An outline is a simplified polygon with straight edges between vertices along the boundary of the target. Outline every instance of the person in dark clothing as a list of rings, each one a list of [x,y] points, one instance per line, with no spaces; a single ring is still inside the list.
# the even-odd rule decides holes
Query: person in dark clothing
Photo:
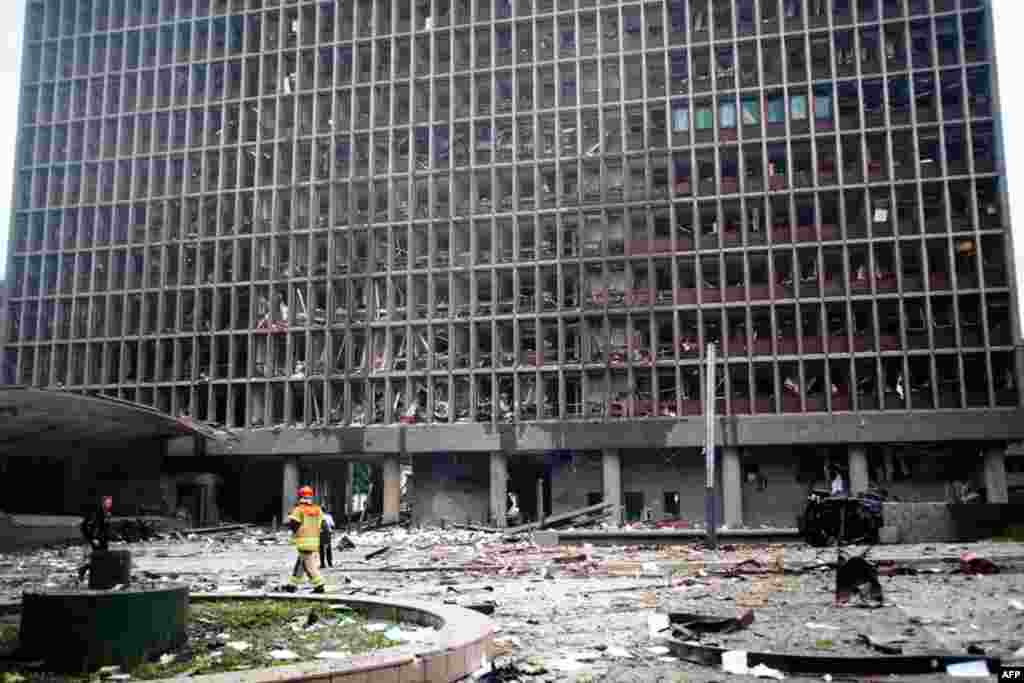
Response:
[[[106,552],[109,548],[109,524],[112,507],[112,496],[104,496],[99,504],[83,521],[80,527],[82,533],[94,551]]]
[[[322,508],[322,519],[320,531],[320,563],[322,567],[333,567],[333,559],[332,536],[335,525],[334,518],[325,504]]]

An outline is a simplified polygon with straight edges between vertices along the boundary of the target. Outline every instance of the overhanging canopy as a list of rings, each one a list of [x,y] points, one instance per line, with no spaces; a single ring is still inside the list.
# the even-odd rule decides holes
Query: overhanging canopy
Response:
[[[39,389],[21,386],[0,386],[0,455],[45,455],[46,451],[38,448],[78,442],[87,447],[93,444],[129,443],[140,440],[191,436],[213,437],[213,430],[185,418],[178,418],[139,404],[108,397],[90,396],[59,390]]]

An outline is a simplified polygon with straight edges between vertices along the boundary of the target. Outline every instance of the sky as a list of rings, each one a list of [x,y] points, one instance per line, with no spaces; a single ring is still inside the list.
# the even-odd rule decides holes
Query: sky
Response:
[[[0,0],[0,25],[9,27],[0,40],[0,92],[7,93],[6,105],[0,105],[0,155],[0,282],[4,277],[7,264],[7,244],[9,239],[14,161],[16,148],[15,143],[17,115],[16,95],[19,87],[20,58],[24,12],[28,0]]]
[[[999,75],[1008,186],[1011,199],[1011,224],[1018,226],[1017,235],[1014,246],[1018,292],[1024,292],[1024,199],[1013,203],[1013,197],[1024,198],[1024,93],[1016,79],[1016,70],[1024,60],[1024,48],[1018,32],[1024,24],[1024,3],[1020,0],[992,0],[994,11],[995,41],[1000,71]],[[4,276],[7,263],[6,247],[8,242],[16,132],[17,111],[15,94],[19,87],[19,69],[24,11],[27,0],[0,0],[0,26],[13,27],[0,42],[0,92],[8,93],[7,104],[0,109],[0,141],[6,141],[0,148],[0,279]],[[1024,301],[1022,301],[1019,319],[1024,321]],[[1014,121],[1022,123],[1015,129],[1009,123]]]

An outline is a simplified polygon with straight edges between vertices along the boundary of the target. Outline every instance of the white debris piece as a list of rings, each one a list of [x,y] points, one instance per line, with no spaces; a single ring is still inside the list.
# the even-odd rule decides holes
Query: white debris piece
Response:
[[[610,657],[619,658],[631,658],[632,656],[629,651],[624,648],[618,647],[610,647],[606,650],[606,654]]]
[[[167,653],[169,654],[162,654],[158,662],[162,665],[167,665],[175,662],[177,658],[176,655]]]
[[[227,647],[238,652],[244,652],[248,650],[252,647],[251,644],[243,641],[233,641],[227,643]]]
[[[388,630],[392,626],[385,623],[373,623],[365,625],[365,630],[371,632],[383,632]]]
[[[346,659],[352,655],[345,651],[322,651],[315,656],[319,659],[331,660]]]
[[[297,659],[299,655],[289,650],[271,650],[268,654],[272,659],[280,661],[287,661]]]
[[[809,629],[822,630],[837,631],[841,630],[840,627],[832,625],[821,623],[812,622],[808,622],[804,625]]]
[[[668,638],[668,631],[670,624],[668,614],[650,614],[648,618],[649,633],[651,638]]]
[[[1024,611],[1024,603],[1019,600],[1014,599],[1009,601],[1009,606],[1013,609],[1019,611]]]
[[[646,648],[645,647],[646,651],[654,655],[660,656],[668,654],[671,650],[667,647],[663,646],[652,646]]]
[[[977,678],[987,678],[992,675],[985,660],[973,660],[975,661],[963,662],[949,665],[946,670],[948,675],[952,677]]]
[[[747,652],[742,650],[733,650],[723,653],[722,658],[722,667],[724,672],[739,675],[751,675],[760,678],[770,678],[778,680],[784,680],[785,676],[781,671],[768,667],[763,664],[759,664],[752,668],[748,666]]]

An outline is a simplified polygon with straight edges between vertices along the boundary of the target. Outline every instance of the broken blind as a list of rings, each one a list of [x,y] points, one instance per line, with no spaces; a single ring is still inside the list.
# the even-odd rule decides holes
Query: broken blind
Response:
[[[833,119],[833,105],[832,90],[830,85],[819,85],[814,87],[814,114],[816,119],[829,120]]]
[[[446,126],[439,126],[435,128],[434,135],[435,158],[439,160],[447,160],[449,156],[449,128]]]
[[[672,128],[674,132],[683,132],[689,130],[689,110],[686,102],[679,100],[675,100],[672,104]]]
[[[790,116],[793,121],[807,120],[808,116],[808,112],[807,95],[792,95],[790,98]]]
[[[624,27],[627,33],[639,33],[641,30],[641,18],[639,15],[631,14],[626,14],[624,17]]]
[[[736,128],[737,124],[736,107],[734,102],[728,101],[719,103],[719,122],[720,128],[724,128],[729,129]]]
[[[673,168],[676,181],[685,180],[689,180],[691,173],[691,164],[689,158],[677,158],[679,157],[673,159]]]
[[[883,82],[879,79],[876,80],[864,81],[862,85],[862,99],[865,112],[869,114],[873,114],[882,110],[884,97],[883,88]]]
[[[786,171],[786,147],[785,143],[777,143],[773,144],[769,144],[767,150],[767,155],[769,163],[769,175],[776,176],[781,175],[785,175]]]
[[[732,72],[734,64],[734,56],[732,47],[723,47],[716,50],[717,69],[719,77],[728,75]]]
[[[766,115],[767,123],[772,124],[780,124],[785,122],[785,113],[786,107],[784,97],[780,94],[766,96]]]
[[[742,116],[744,125],[758,125],[760,122],[760,109],[757,98],[753,97],[744,97],[742,101]]]
[[[575,48],[575,35],[573,30],[560,31],[560,44],[562,49],[570,50]]]
[[[669,5],[670,22],[672,31],[678,33],[685,33],[686,29],[686,8],[683,0],[670,0]]]
[[[739,24],[741,30],[748,30],[752,28],[754,23],[754,5],[753,0],[738,0],[737,5],[737,17]]]
[[[684,82],[688,79],[688,67],[686,51],[679,49],[670,51],[670,75],[672,80]]]

